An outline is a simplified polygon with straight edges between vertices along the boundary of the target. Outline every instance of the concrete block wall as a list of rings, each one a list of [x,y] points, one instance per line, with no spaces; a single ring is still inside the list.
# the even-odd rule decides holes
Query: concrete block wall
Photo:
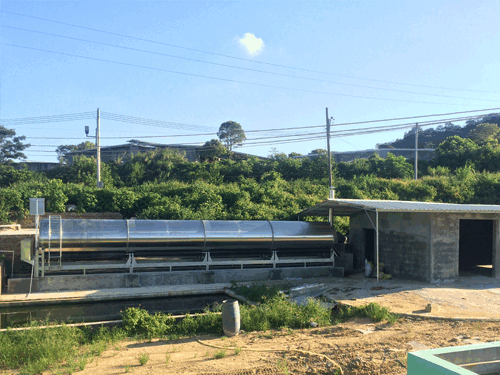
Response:
[[[9,235],[4,234],[0,235],[0,250],[14,251],[14,274],[31,274],[31,265],[28,264],[21,261],[21,240],[25,238],[33,238],[34,242],[35,235],[26,234],[20,235],[16,235],[14,230]],[[11,260],[12,255],[9,253],[4,253],[6,257],[6,265],[8,268],[10,273],[12,258]]]
[[[385,265],[385,272],[405,279],[426,281],[430,280],[429,264],[430,260],[430,213],[391,213],[381,212],[379,216],[379,250],[380,262]],[[350,237],[353,253],[358,260],[357,264],[358,268],[364,268],[365,250],[364,229],[374,229],[372,222],[376,223],[375,212],[352,215],[350,223]],[[368,216],[370,214],[371,222]]]
[[[409,280],[430,281],[430,233],[431,219],[429,213],[379,213],[379,232],[380,262],[384,263],[386,272]]]
[[[5,285],[6,280],[5,269],[5,263],[3,259],[0,259],[0,294],[2,294],[2,290]]]
[[[493,276],[499,278],[500,276],[500,232],[499,223],[500,215],[495,214],[451,213],[432,213],[431,241],[431,250],[430,255],[431,263],[430,276],[430,281],[435,282],[449,281],[457,279],[459,275],[459,250],[460,228],[460,220],[494,220],[493,259]]]

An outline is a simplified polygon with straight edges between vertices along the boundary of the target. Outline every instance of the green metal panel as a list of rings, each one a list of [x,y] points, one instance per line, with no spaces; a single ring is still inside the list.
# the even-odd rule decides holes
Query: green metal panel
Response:
[[[470,364],[478,362],[496,360],[500,352],[500,342],[494,342],[490,343],[485,343],[454,347],[449,347],[425,350],[408,353],[407,375],[477,375],[477,373],[461,367],[457,364]]]

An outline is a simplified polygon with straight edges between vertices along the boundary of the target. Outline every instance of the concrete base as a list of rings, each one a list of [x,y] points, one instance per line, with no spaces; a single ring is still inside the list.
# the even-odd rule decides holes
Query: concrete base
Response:
[[[33,279],[32,292],[46,292],[92,290],[120,288],[128,288],[171,285],[228,283],[232,281],[238,282],[253,281],[280,280],[303,278],[332,277],[344,277],[344,267],[312,267],[310,268],[249,269],[193,271],[151,272],[143,273],[79,275],[46,276]],[[21,278],[19,279],[9,279],[7,293],[12,294],[29,293],[30,278]]]

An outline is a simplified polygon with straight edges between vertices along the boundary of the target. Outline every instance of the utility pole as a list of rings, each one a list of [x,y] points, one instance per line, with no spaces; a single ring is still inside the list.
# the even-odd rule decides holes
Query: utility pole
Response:
[[[102,186],[100,175],[101,167],[101,160],[100,139],[100,112],[98,107],[97,112],[97,123],[96,136],[97,156],[97,188],[101,188]]]
[[[327,140],[327,151],[328,159],[329,179],[329,189],[331,189],[333,184],[332,179],[332,172],[331,159],[330,140],[330,120],[328,114],[328,108],[326,108],[326,120]]]
[[[101,188],[104,186],[103,185],[100,178],[101,160],[100,139],[100,112],[98,108],[97,111],[97,124],[95,138],[96,145],[97,151],[97,170],[96,174],[97,180],[97,188]],[[89,126],[85,126],[85,132],[87,137],[93,137],[95,137],[91,135],[89,136]]]
[[[414,172],[414,180],[417,180],[418,178],[418,134],[419,128],[418,123],[416,123],[415,130],[415,153]]]
[[[334,199],[334,191],[332,177],[331,155],[330,142],[330,130],[331,120],[328,115],[328,108],[326,108],[326,119],[327,141],[327,149],[328,161],[329,183],[329,197],[330,199]],[[332,227],[333,224],[333,208],[329,208],[329,222]]]

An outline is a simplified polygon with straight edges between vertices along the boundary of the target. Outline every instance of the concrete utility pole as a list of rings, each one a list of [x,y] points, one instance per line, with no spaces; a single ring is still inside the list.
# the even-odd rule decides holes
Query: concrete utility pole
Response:
[[[414,172],[414,180],[417,180],[418,178],[418,134],[419,128],[418,123],[416,123],[415,130],[415,153]]]
[[[97,124],[95,138],[96,145],[97,151],[97,170],[96,174],[97,184],[97,188],[101,188],[104,186],[103,185],[100,178],[101,156],[100,143],[100,112],[98,108],[97,111]],[[85,132],[87,137],[93,137],[95,137],[91,135],[89,136],[89,126],[85,126]]]
[[[331,159],[330,140],[330,120],[328,114],[328,108],[326,108],[326,120],[327,140],[327,151],[328,159],[329,179],[329,189],[331,189],[333,184],[332,179],[332,172]]]
[[[97,112],[97,120],[96,137],[97,157],[97,188],[101,188],[102,186],[100,175],[101,165],[101,160],[100,139],[100,112],[98,107]]]

